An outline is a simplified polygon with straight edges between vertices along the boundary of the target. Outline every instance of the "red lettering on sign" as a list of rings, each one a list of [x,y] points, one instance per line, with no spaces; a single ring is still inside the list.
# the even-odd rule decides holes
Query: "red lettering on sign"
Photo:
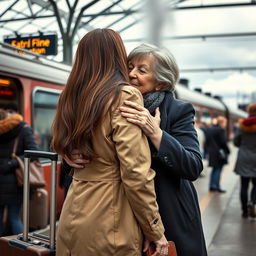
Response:
[[[12,91],[0,90],[0,95],[13,96],[14,94]]]

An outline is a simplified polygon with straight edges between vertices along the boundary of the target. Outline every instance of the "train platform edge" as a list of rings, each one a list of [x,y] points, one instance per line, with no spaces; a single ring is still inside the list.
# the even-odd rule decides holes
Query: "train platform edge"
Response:
[[[209,187],[209,177],[211,170],[211,168],[207,166],[207,161],[204,161],[204,170],[201,178],[194,182],[198,194],[206,243],[209,256],[256,256],[256,244],[255,240],[256,234],[256,221],[252,221],[249,219],[243,219],[241,216],[241,209],[239,195],[240,181],[240,177],[233,172],[236,160],[238,149],[231,144],[230,145],[231,153],[229,159],[229,165],[224,166],[221,180],[222,188],[226,190],[226,193],[210,192],[208,191]]]

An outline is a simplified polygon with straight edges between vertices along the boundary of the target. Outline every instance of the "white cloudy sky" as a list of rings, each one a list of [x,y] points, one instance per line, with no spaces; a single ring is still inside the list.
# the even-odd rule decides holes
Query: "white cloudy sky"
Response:
[[[171,40],[163,40],[162,44],[171,50],[176,58],[181,69],[198,68],[231,67],[256,66],[256,35],[249,37],[235,37],[207,39],[203,41],[199,39]],[[256,6],[253,7],[214,8],[176,11],[169,15],[161,34],[167,36],[204,35],[211,34],[238,33],[255,32],[256,24]],[[222,95],[227,104],[235,106],[238,103],[246,103],[249,99],[251,92],[256,91],[256,69],[255,71],[231,72],[216,72],[212,73],[208,72],[200,73],[181,73],[181,77],[188,78],[190,82],[190,88],[198,87],[205,91],[215,94]],[[192,0],[185,3],[188,4],[199,4],[202,2],[206,4],[220,3],[220,4],[237,2],[242,3],[251,2],[249,1],[228,1]],[[135,30],[131,28],[122,36],[125,38],[130,38],[134,37]],[[138,38],[143,37],[143,25],[136,27],[136,34]],[[134,47],[137,43],[127,43],[128,51]]]
[[[168,47],[172,48],[181,68],[201,68],[251,66],[256,66],[256,36],[252,37],[228,38],[223,39],[217,38],[204,41],[199,39],[189,40],[175,41],[173,46]],[[238,33],[255,32],[256,22],[256,6],[254,7],[245,7],[225,8],[182,11],[183,12],[175,12],[174,17],[174,26],[176,35],[210,34],[227,33]],[[253,72],[224,72],[204,73],[190,74],[192,73],[180,74],[190,80],[191,87],[200,87],[205,91],[209,91],[215,94],[223,95],[226,103],[234,105],[237,103],[242,103],[250,99],[246,98],[244,94],[249,94],[256,90],[256,70]],[[222,3],[227,1],[218,1]],[[164,43],[168,46],[168,42]]]

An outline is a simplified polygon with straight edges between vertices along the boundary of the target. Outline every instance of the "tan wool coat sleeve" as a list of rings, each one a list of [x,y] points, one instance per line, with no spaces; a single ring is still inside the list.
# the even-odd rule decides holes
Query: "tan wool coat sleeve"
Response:
[[[128,122],[120,113],[119,108],[123,103],[124,100],[130,100],[143,106],[143,99],[141,94],[137,89],[130,86],[125,86],[122,90],[122,94],[118,106],[114,110],[112,118],[112,126],[113,132],[112,136],[115,146],[120,165],[121,178],[124,188],[124,190],[135,216],[146,238],[151,241],[155,241],[161,238],[164,233],[164,228],[158,210],[154,186],[154,179],[155,173],[151,168],[150,170],[151,160],[150,151],[147,139],[140,128],[137,126]]]

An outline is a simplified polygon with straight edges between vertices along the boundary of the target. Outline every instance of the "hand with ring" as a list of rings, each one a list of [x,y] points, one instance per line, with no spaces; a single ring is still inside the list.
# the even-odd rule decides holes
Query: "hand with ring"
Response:
[[[160,127],[160,120],[161,122],[159,108],[157,108],[155,112],[155,116],[152,116],[148,110],[140,105],[131,101],[125,100],[124,103],[125,105],[120,107],[121,114],[127,121],[139,126],[141,128],[145,135],[149,137],[154,145],[155,145],[156,149],[159,149],[161,141],[162,135],[162,131]]]
[[[155,244],[156,248],[155,252],[151,255],[154,256],[168,256],[168,242],[165,236],[163,235],[159,240],[152,242]],[[145,249],[144,250],[145,252]]]

